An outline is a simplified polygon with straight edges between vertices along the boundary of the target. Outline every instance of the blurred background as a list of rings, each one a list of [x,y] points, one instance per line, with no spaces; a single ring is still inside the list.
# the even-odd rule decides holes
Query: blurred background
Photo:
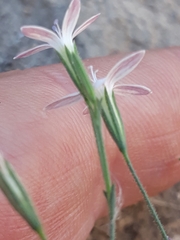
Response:
[[[148,49],[161,48],[180,45],[180,0],[87,0],[82,0],[82,9],[79,21],[81,23],[93,15],[100,12],[101,16],[94,24],[76,38],[76,42],[82,58],[102,56],[119,52],[128,52],[143,49]],[[13,58],[16,54],[31,47],[37,46],[38,42],[24,37],[19,30],[22,25],[26,25],[33,24],[51,28],[55,19],[59,19],[60,26],[70,0],[0,0],[0,71],[3,72],[19,68],[23,69],[32,67],[57,63],[59,60],[53,50],[47,50],[22,60],[18,60],[14,61]],[[117,223],[117,239],[129,240],[154,239],[159,240],[161,239],[155,226],[144,203],[142,202],[123,210]],[[152,198],[161,219],[170,236],[175,240],[180,240],[180,184],[177,185],[156,197]],[[101,219],[96,225],[89,236],[88,240],[108,240],[106,219]]]

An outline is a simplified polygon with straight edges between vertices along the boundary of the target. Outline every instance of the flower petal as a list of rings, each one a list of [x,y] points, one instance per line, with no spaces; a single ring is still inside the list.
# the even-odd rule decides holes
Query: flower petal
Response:
[[[76,102],[84,98],[82,96],[79,92],[75,92],[77,93],[73,93],[66,96],[59,100],[52,103],[45,107],[45,110],[50,110],[66,106]]]
[[[116,85],[114,89],[115,93],[119,94],[120,95],[130,94],[135,95],[146,95],[152,93],[152,91],[148,88],[144,86],[140,85],[128,84],[118,84],[120,85]]]
[[[141,51],[136,52],[124,58],[120,61],[111,69],[106,78],[106,82],[105,83],[108,89],[109,88],[113,88],[114,84],[121,79],[127,75],[137,67],[137,66],[140,62],[144,56],[145,54],[145,50],[141,50]]]
[[[80,0],[72,0],[69,6],[69,7],[66,12],[63,22],[62,27],[62,31],[63,37],[67,38],[64,36],[71,37],[72,39],[72,34],[74,30],[77,23],[77,21],[79,17],[80,9],[81,7]]]
[[[41,45],[40,45],[25,51],[15,56],[13,59],[24,58],[39,52],[50,48],[52,47],[48,44],[43,44]]]
[[[42,27],[36,26],[24,26],[20,28],[22,32],[25,36],[30,38],[33,39],[45,42],[49,44],[54,48],[53,43],[61,45],[61,42],[57,35],[54,32]]]
[[[90,18],[86,21],[80,26],[77,28],[73,34],[73,37],[71,38],[74,38],[80,33],[84,30],[92,23],[97,19],[100,14],[100,13]]]

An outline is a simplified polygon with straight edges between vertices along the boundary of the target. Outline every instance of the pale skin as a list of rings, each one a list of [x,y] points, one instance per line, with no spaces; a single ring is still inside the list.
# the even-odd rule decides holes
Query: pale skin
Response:
[[[37,208],[49,239],[55,239],[68,240],[72,239],[85,240],[97,219],[107,214],[107,207],[103,192],[103,182],[93,133],[89,116],[83,116],[84,103],[80,102],[68,107],[44,112],[43,108],[52,102],[74,91],[74,87],[61,64],[21,71],[19,70],[0,74],[0,150],[7,160],[11,162],[21,177]],[[139,66],[122,81],[143,85],[150,88],[153,93],[147,96],[129,96],[117,97],[118,102],[125,125],[129,154],[140,178],[146,189],[151,196],[170,187],[180,180],[180,124],[180,48],[147,52]],[[118,186],[122,188],[123,206],[131,205],[142,198],[116,146],[103,125],[103,132],[112,175]],[[13,240],[39,239],[21,218],[10,206],[1,192],[0,194],[0,239]],[[103,77],[123,55],[117,55],[108,57],[86,60],[86,66],[93,65],[95,70],[99,68],[98,77]]]

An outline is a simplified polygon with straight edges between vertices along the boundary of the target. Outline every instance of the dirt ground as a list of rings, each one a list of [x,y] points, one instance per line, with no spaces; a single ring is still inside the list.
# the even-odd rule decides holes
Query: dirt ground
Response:
[[[140,49],[148,49],[161,48],[171,46],[178,46],[180,43],[180,0],[112,0],[82,0],[82,9],[80,22],[101,11],[101,17],[89,28],[76,39],[77,44],[82,58],[101,56],[115,53],[121,51],[121,52],[134,51]],[[69,1],[65,0],[4,0],[0,0],[0,72],[7,71],[19,68],[21,69],[48,64],[57,63],[58,59],[56,55],[52,50],[48,50],[21,61],[13,61],[12,59],[16,54],[37,44],[36,42],[23,37],[19,30],[20,26],[28,24],[32,24],[44,26],[50,28],[55,18],[59,18],[60,23]],[[144,203],[141,202],[134,206],[129,207],[123,210],[117,223],[117,239],[129,240],[154,239],[159,240],[161,239],[156,228]],[[152,198],[161,219],[169,235],[175,240],[180,239],[180,184],[177,185],[156,197]],[[104,219],[98,222],[89,236],[88,240],[103,240],[108,239],[107,230],[107,221]]]
[[[140,202],[133,206],[128,207],[121,212],[118,220],[117,221],[117,239],[120,240],[150,240],[148,239],[163,240],[159,233],[155,224],[152,219],[148,210],[144,202]],[[176,184],[175,186],[168,190],[162,193],[155,197],[151,198],[152,203],[153,203],[164,226],[169,236],[174,240],[180,240],[180,216],[179,218],[180,212],[180,184]],[[88,239],[86,240],[109,240],[108,233],[108,226],[107,219],[102,219],[97,222]]]

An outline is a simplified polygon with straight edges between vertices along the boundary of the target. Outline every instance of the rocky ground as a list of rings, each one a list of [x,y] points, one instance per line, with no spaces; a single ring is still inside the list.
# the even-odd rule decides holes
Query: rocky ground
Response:
[[[178,46],[180,43],[180,15],[179,11],[180,5],[180,0],[133,0],[82,0],[82,9],[80,22],[97,13],[101,12],[101,16],[96,23],[83,33],[77,37],[76,41],[82,58],[101,56],[114,53],[121,51],[132,51],[144,48],[146,49],[161,48],[171,46]],[[19,68],[23,69],[41,65],[44,65],[58,62],[58,58],[51,49],[23,60],[18,60],[14,61],[13,58],[16,54],[37,44],[36,42],[23,37],[19,30],[20,26],[28,24],[32,24],[44,26],[50,28],[54,20],[58,18],[60,22],[69,3],[67,0],[0,0],[0,71],[7,71]],[[160,240],[157,230],[153,223],[143,202],[137,205],[126,209],[121,213],[120,219],[117,223],[117,233],[118,239],[129,240],[153,239]],[[180,239],[180,200],[180,185],[176,185],[175,187],[153,199],[161,218],[169,233],[174,240]],[[90,234],[89,239],[94,240],[103,240],[108,239],[104,225],[100,221]]]

